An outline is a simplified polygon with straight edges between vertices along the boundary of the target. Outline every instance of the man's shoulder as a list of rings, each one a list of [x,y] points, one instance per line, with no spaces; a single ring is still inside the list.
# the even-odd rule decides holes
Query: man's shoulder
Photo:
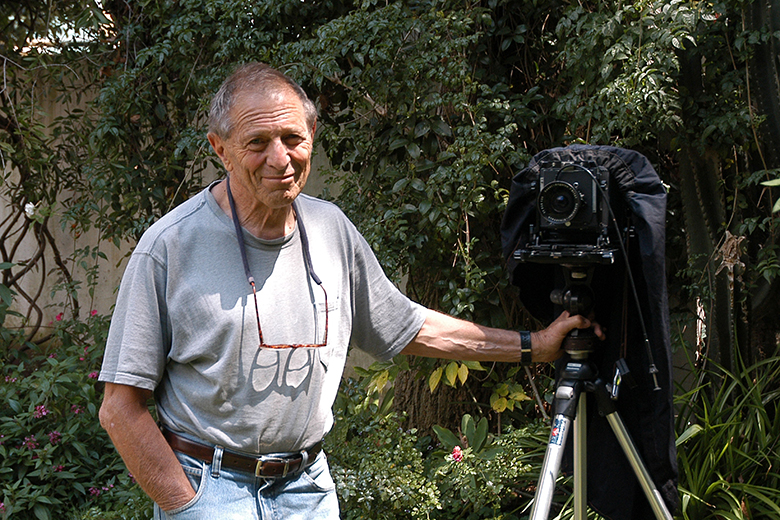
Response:
[[[207,202],[205,194],[205,189],[179,205],[164,215],[150,226],[143,234],[136,247],[136,251],[152,250],[168,237],[173,236],[174,237],[179,235],[182,228],[192,222],[193,217],[197,217],[198,213],[207,207]]]
[[[318,225],[332,228],[336,226],[344,225],[349,228],[354,227],[349,219],[339,207],[335,203],[308,195],[300,194],[296,200],[296,204],[304,219],[308,222],[310,221]]]
[[[309,195],[301,193],[296,199],[296,204],[305,211],[313,213],[327,213],[344,215],[342,211],[335,203]]]

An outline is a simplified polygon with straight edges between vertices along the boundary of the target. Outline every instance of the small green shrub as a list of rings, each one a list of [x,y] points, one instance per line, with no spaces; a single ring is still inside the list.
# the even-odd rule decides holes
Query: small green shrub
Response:
[[[3,367],[0,375],[0,430],[0,518],[48,520],[63,517],[63,512],[89,506],[110,509],[111,504],[124,503],[134,494],[132,479],[98,421],[98,407],[101,399],[97,377],[102,355],[102,343],[109,319],[94,312],[85,320],[64,320],[61,313],[57,317],[55,337],[44,347],[28,343],[20,349],[8,348],[0,352]]]
[[[428,477],[422,451],[418,448],[416,430],[402,430],[396,416],[388,410],[392,394],[388,394],[383,401],[377,392],[368,392],[353,379],[344,382],[335,407],[336,426],[326,439],[326,448],[330,461],[332,474],[337,486],[343,520],[386,520],[416,518],[429,518],[429,513],[439,507],[438,490]]]
[[[344,383],[335,406],[336,425],[325,441],[337,487],[343,518],[347,520],[387,520],[417,518],[449,520],[453,518],[514,520],[527,511],[538,476],[550,426],[536,421],[523,428],[509,428],[500,436],[489,435],[487,419],[476,420],[468,415],[464,416],[459,435],[440,427],[434,428],[440,441],[434,446],[430,437],[418,437],[416,430],[403,430],[397,416],[389,411],[393,396],[392,389],[383,395],[376,391],[377,385],[369,376],[360,381],[350,380]]]
[[[509,428],[500,437],[488,434],[487,419],[476,421],[468,414],[462,419],[460,436],[442,428],[434,428],[447,455],[441,458],[441,452],[435,453],[441,461],[435,471],[433,478],[441,493],[442,509],[441,518],[495,519],[510,520],[519,518],[520,513],[528,513],[534,486],[538,479],[541,458],[549,431],[549,426],[539,421],[534,422],[522,428]]]

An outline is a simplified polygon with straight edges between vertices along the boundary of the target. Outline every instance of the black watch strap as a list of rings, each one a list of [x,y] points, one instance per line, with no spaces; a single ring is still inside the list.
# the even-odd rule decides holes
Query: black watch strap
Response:
[[[521,364],[525,366],[532,364],[532,356],[531,331],[519,331],[520,336],[521,356]]]

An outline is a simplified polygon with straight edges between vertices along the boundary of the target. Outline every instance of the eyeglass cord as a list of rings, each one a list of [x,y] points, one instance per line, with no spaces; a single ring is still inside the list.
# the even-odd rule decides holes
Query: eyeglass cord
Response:
[[[255,281],[250,270],[247,256],[245,243],[241,226],[238,219],[236,208],[230,185],[230,174],[226,178],[226,188],[234,226],[245,272],[248,281],[253,290],[253,296],[257,302]],[[325,293],[325,304],[327,307],[327,294],[321,280],[314,271],[311,258],[308,239],[300,212],[298,211],[296,201],[293,201],[292,205],[300,235],[304,259],[308,273],[315,282]],[[263,341],[260,325],[259,312],[257,315],[257,321],[261,344]]]
[[[228,199],[232,215],[232,219],[235,229],[244,267],[245,273],[250,284],[254,287],[255,282],[250,270],[247,257],[245,244],[241,227],[238,218],[234,200],[230,186],[230,177],[228,174],[226,181]],[[295,200],[292,205],[301,237],[303,253],[305,262],[310,275],[317,285],[322,285],[322,281],[314,271],[311,259],[307,234]]]

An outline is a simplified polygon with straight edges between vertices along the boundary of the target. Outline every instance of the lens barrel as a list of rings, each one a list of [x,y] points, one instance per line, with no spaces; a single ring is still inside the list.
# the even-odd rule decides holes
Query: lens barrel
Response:
[[[560,224],[564,224],[571,221],[578,213],[582,204],[582,198],[580,193],[576,187],[569,183],[562,181],[553,181],[546,185],[539,194],[539,211],[542,216],[552,223]]]

